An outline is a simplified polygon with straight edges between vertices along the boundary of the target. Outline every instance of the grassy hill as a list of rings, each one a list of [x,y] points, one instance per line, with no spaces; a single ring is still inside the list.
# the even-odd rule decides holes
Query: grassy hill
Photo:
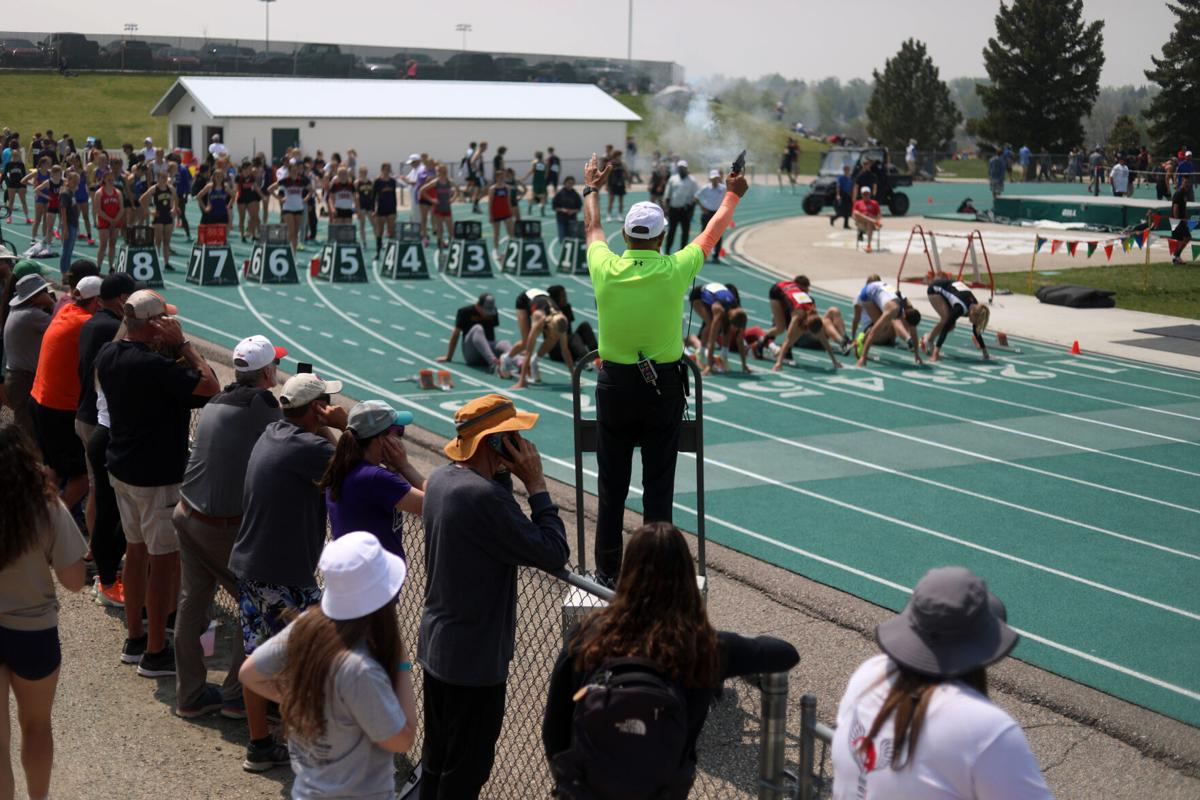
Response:
[[[22,140],[27,143],[34,133],[50,128],[58,135],[64,132],[70,133],[80,149],[88,135],[99,136],[107,149],[118,149],[124,141],[139,146],[144,136],[152,136],[156,142],[165,143],[167,136],[166,117],[150,117],[149,111],[174,82],[174,75],[86,74],[67,79],[53,72],[21,72],[0,73],[0,124],[22,134]]]

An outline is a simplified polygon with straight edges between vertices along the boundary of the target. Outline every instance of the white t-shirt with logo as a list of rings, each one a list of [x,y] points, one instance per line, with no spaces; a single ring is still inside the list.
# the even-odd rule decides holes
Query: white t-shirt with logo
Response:
[[[906,798],[913,800],[1053,800],[1038,764],[1018,723],[977,691],[959,682],[948,682],[937,688],[929,702],[914,759],[909,763],[906,754],[893,753],[893,721],[887,720],[876,736],[871,749],[865,755],[857,750],[882,706],[891,685],[895,666],[883,653],[867,660],[856,670],[839,705],[836,732],[832,746],[834,800],[870,800],[888,798]],[[892,769],[893,760],[906,763],[901,769]]]

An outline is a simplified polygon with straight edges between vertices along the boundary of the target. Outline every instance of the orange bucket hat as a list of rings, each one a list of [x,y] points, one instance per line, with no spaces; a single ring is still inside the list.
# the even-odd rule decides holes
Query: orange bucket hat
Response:
[[[467,461],[473,456],[480,441],[490,434],[532,429],[540,416],[536,413],[520,412],[509,398],[496,394],[489,394],[468,402],[455,413],[455,426],[457,435],[445,445],[444,451],[453,461]]]

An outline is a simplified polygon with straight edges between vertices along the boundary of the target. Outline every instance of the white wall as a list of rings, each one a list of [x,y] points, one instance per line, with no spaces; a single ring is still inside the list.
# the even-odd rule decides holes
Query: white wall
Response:
[[[507,161],[522,175],[535,151],[552,145],[564,163],[564,174],[581,175],[583,161],[593,152],[603,153],[605,143],[622,150],[625,139],[625,122],[540,121],[335,119],[314,117],[284,119],[242,118],[212,120],[198,110],[192,113],[193,101],[186,95],[168,116],[173,146],[176,124],[193,124],[193,141],[199,151],[208,144],[202,140],[203,125],[223,125],[225,134],[224,140],[234,160],[263,151],[271,159],[271,132],[273,128],[299,128],[300,146],[309,156],[321,149],[327,159],[336,151],[344,156],[349,148],[357,149],[360,164],[365,164],[374,173],[382,162],[391,161],[394,170],[412,153],[428,152],[432,157],[456,165],[471,141],[488,141],[489,174],[490,159],[499,145],[507,145]]]

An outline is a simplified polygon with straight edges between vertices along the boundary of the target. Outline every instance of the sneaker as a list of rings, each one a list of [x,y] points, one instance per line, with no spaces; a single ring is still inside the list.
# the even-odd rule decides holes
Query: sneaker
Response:
[[[180,717],[187,719],[196,718],[223,709],[223,703],[219,690],[214,685],[206,684],[201,696],[196,702],[185,705],[181,704],[176,705],[175,714]]]
[[[535,383],[541,383],[540,362],[540,358],[536,356],[530,357],[530,375]]]
[[[87,243],[90,247],[91,246],[95,245],[95,241],[92,237],[87,239]]]
[[[220,711],[220,715],[226,719],[239,720],[243,720],[247,718],[247,714],[243,697],[239,695],[236,699],[223,702]]]
[[[777,357],[781,349],[780,346],[773,342],[769,344],[767,351],[772,359]]]
[[[166,263],[163,265],[165,271],[171,273],[177,272],[176,270],[170,263]]]
[[[504,358],[497,358],[492,364],[490,370],[492,372],[502,379],[507,380],[511,379],[511,373],[505,369]]]
[[[866,337],[866,333],[865,331],[858,334],[854,341],[855,358],[861,357],[861,353]]]
[[[258,742],[251,742],[247,747],[246,756],[243,763],[244,770],[251,772],[264,772],[276,767],[290,764],[290,758],[286,746],[277,742],[273,736],[269,736]]]
[[[121,662],[125,664],[138,664],[145,652],[148,636],[144,635],[136,639],[126,638],[122,651],[121,658]]]
[[[137,673],[143,677],[152,678],[172,676],[176,674],[175,654],[172,647],[168,645],[156,653],[144,652],[138,664]]]
[[[93,584],[93,592],[97,603],[103,606],[115,608],[124,608],[124,590],[123,583],[119,577],[113,584],[105,586],[97,575]]]
[[[498,374],[504,378],[506,374],[509,378],[516,369],[516,362],[506,353],[500,358]]]

